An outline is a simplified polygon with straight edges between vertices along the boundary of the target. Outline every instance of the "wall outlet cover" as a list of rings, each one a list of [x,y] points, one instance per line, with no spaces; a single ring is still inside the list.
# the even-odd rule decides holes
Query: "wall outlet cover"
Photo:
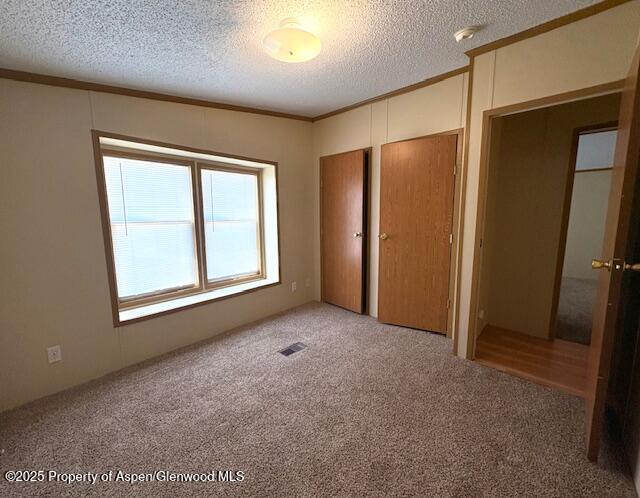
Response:
[[[291,284],[291,293],[296,292],[297,288],[297,283],[298,282],[294,281]]]
[[[62,360],[61,346],[59,345],[54,345],[56,346],[48,347],[47,350],[48,363],[53,363],[58,362]]]

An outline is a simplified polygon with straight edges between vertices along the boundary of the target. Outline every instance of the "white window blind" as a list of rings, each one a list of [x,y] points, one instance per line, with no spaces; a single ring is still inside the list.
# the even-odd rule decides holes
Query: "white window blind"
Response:
[[[201,176],[207,280],[213,281],[260,273],[260,269],[258,179],[258,175],[205,169],[201,169]]]
[[[191,168],[184,165],[126,158],[104,155],[104,168],[112,238],[115,268],[119,300],[192,287],[198,285],[198,269],[196,251]]]

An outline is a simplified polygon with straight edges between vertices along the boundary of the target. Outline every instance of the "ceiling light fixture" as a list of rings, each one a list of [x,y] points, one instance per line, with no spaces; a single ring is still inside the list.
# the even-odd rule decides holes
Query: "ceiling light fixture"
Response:
[[[321,49],[321,43],[318,37],[311,33],[302,29],[296,18],[287,18],[280,22],[280,28],[271,32],[264,38],[263,45],[265,51],[272,57],[280,61],[293,63],[309,61],[317,56]]]
[[[476,26],[468,26],[459,30],[454,33],[455,40],[459,43],[465,40],[471,39],[476,33],[480,29]]]

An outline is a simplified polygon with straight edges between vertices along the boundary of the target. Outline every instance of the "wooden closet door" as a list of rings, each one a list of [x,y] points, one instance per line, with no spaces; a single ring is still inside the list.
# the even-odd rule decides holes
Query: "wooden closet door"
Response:
[[[618,332],[624,324],[625,303],[629,303],[627,294],[630,290],[629,279],[634,272],[640,271],[640,262],[627,259],[633,255],[628,242],[640,236],[640,226],[632,214],[640,212],[640,187],[638,181],[640,165],[640,92],[638,86],[640,75],[640,49],[638,49],[633,60],[622,95],[619,118],[619,125],[611,179],[611,185],[602,253],[592,264],[593,268],[600,271],[597,296],[594,310],[593,325],[585,383],[587,456],[590,460],[597,460],[602,432],[614,341]],[[627,285],[622,285],[626,277]]]
[[[360,313],[364,311],[365,266],[364,268],[366,242],[365,234],[366,170],[366,155],[364,149],[321,158],[320,186],[321,198],[321,284],[323,301]]]
[[[383,145],[381,154],[379,256],[379,290],[378,319],[383,322],[446,334],[448,313],[449,282],[454,184],[454,172],[456,160],[457,135],[439,135]]]

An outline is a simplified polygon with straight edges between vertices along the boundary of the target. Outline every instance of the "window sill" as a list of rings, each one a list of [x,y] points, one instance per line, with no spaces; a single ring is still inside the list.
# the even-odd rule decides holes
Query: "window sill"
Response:
[[[120,326],[148,319],[157,316],[162,315],[203,304],[222,299],[244,294],[259,289],[279,284],[279,280],[271,279],[267,278],[253,281],[178,298],[167,301],[145,305],[139,307],[122,310],[118,312],[119,321],[118,325]]]

